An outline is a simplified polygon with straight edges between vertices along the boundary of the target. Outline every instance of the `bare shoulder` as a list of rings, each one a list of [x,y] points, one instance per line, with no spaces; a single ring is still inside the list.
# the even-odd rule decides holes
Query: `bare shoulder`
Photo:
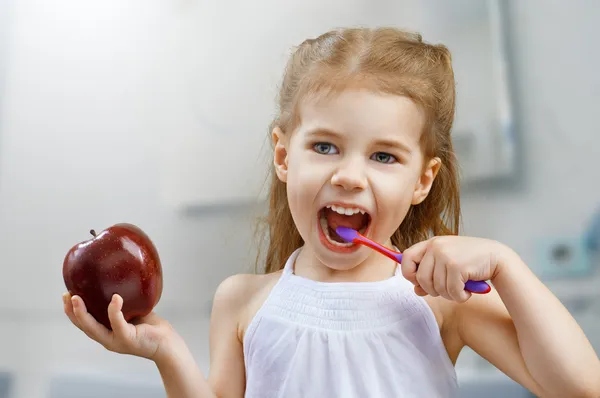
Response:
[[[281,276],[281,271],[267,274],[238,274],[230,276],[221,282],[218,287],[214,296],[213,307],[213,311],[224,311],[235,317],[238,325],[238,336],[241,342],[249,324],[268,296],[273,287]]]
[[[269,287],[273,285],[277,279],[275,275],[263,275],[239,274],[228,277],[219,284],[214,295],[210,326],[210,369],[208,381],[216,396],[223,397],[238,397],[243,396],[245,388],[245,373],[243,351],[243,336],[248,323],[249,316],[254,310]]]
[[[217,288],[214,296],[215,300],[222,300],[231,303],[239,302],[247,299],[247,296],[252,294],[256,289],[260,287],[260,281],[264,275],[244,274],[236,274],[228,277],[221,282]]]

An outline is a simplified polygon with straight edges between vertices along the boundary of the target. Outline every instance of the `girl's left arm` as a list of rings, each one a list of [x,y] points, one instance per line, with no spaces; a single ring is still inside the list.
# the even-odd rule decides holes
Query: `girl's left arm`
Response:
[[[498,368],[537,395],[545,397],[600,397],[600,360],[581,328],[563,305],[535,275],[516,253],[504,245],[497,243],[492,257],[497,259],[494,275],[491,280],[495,290],[485,295],[472,295],[468,301],[455,307],[455,324],[462,343],[470,347]]]

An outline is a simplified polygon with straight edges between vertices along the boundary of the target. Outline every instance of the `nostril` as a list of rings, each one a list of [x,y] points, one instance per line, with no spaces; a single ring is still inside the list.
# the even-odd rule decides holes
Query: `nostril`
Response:
[[[343,175],[335,174],[331,180],[332,185],[340,187],[347,191],[362,190],[366,188],[366,179],[355,176],[347,176]]]

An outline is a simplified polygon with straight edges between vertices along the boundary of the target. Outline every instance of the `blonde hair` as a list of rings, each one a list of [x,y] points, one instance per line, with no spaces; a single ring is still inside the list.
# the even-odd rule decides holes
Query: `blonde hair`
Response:
[[[421,203],[411,207],[402,223],[391,238],[393,244],[402,250],[433,235],[458,234],[460,215],[459,185],[457,167],[450,134],[454,118],[455,104],[455,84],[450,52],[444,45],[434,45],[423,42],[421,35],[392,28],[347,28],[334,30],[300,44],[288,61],[279,94],[277,116],[270,125],[269,136],[274,127],[278,127],[285,133],[292,133],[299,121],[298,105],[306,95],[335,93],[350,87],[361,87],[384,93],[405,96],[411,99],[425,112],[424,130],[421,136],[421,144],[426,161],[436,156],[441,159],[441,166],[427,198]],[[261,220],[262,232],[268,243],[263,271],[267,273],[282,269],[287,259],[303,242],[292,218],[287,199],[286,184],[280,181],[271,168],[271,180],[267,215]],[[261,253],[259,244],[257,267]]]

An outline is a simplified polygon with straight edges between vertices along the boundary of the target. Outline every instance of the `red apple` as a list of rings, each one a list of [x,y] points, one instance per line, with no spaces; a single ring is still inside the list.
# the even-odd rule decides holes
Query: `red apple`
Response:
[[[107,309],[114,293],[119,294],[123,299],[122,311],[126,321],[149,314],[157,304],[162,294],[163,285],[161,264],[158,253],[152,241],[141,229],[131,224],[122,223],[111,226],[97,234],[91,229],[92,238],[74,245],[66,254],[63,265],[63,276],[65,284],[70,294],[80,296],[84,302],[88,312],[99,322],[111,330]]]

